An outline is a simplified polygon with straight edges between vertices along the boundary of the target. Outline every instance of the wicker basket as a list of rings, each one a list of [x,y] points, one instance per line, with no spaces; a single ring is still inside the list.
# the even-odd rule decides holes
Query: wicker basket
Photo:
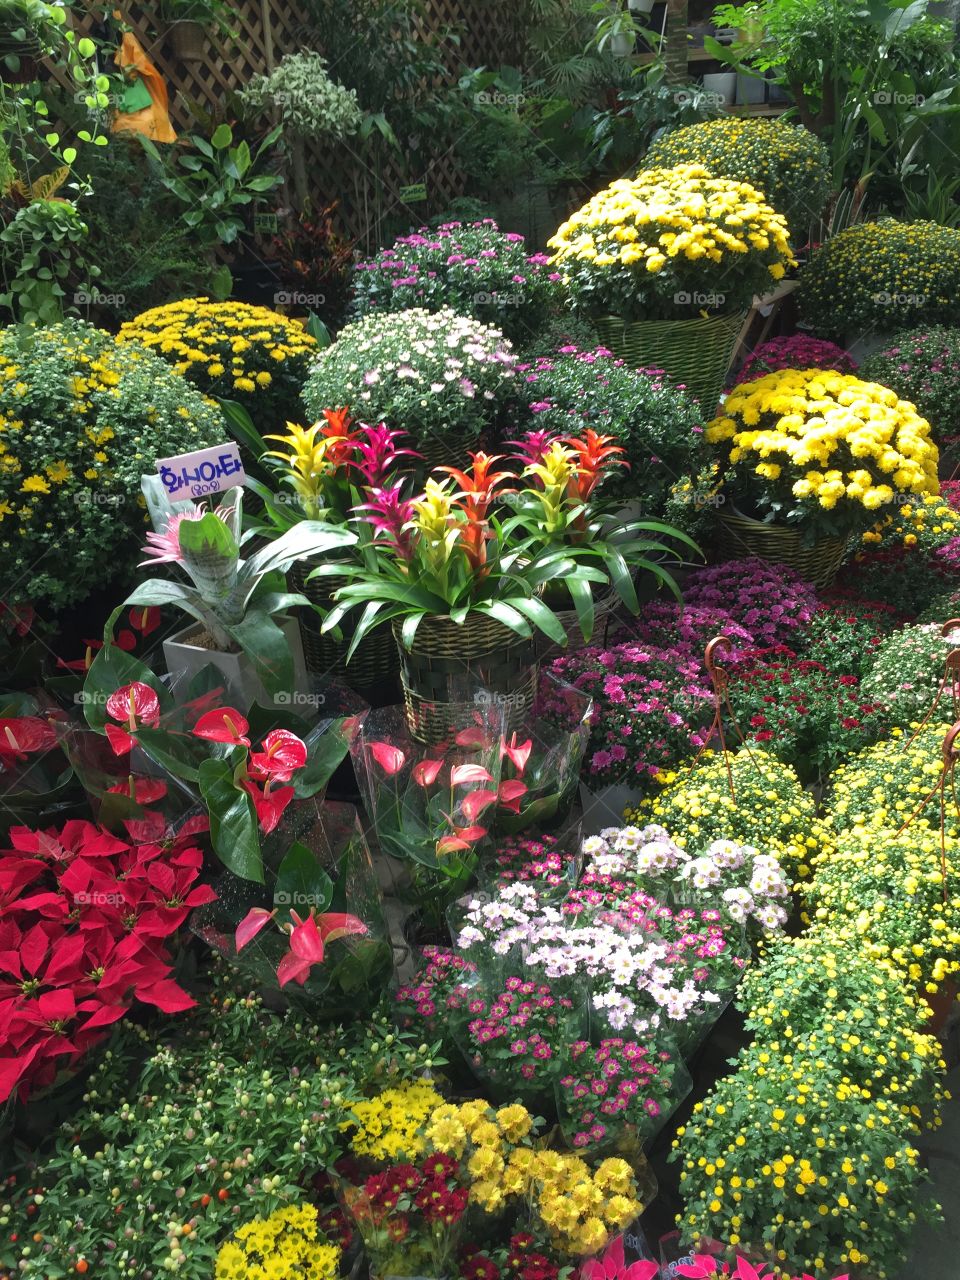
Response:
[[[605,646],[609,627],[615,612],[621,600],[615,591],[611,590],[594,600],[595,621],[593,633],[589,642],[584,639],[576,609],[561,609],[551,606],[567,637],[566,646],[561,646],[552,642],[540,632],[537,637],[538,650],[541,661],[547,661],[565,654],[575,653],[588,646]]]
[[[536,695],[538,671],[536,648],[533,639],[521,639],[508,628],[484,614],[470,614],[462,627],[444,617],[426,617],[420,622],[412,651],[403,646],[400,622],[393,623],[408,723],[413,736],[429,745],[443,741],[459,730],[470,726],[463,720],[472,699],[476,704],[492,700],[504,706],[508,728],[520,723]]]
[[[364,638],[348,664],[346,654],[351,639],[348,622],[342,640],[321,632],[322,618],[304,609],[300,616],[303,647],[308,671],[344,683],[362,693],[368,691],[386,681],[395,681],[399,670],[398,654],[392,636],[386,627],[378,628]],[[290,572],[292,589],[303,594],[314,604],[326,610],[331,607],[333,593],[345,583],[345,579],[334,576],[305,581],[313,565],[295,564]]]
[[[831,585],[847,552],[848,539],[843,537],[823,538],[811,545],[804,543],[802,533],[796,529],[761,522],[734,512],[725,512],[719,514],[720,526],[719,551],[722,559],[740,559],[754,556],[768,562],[783,564],[793,569],[810,584],[821,589]]]
[[[663,369],[673,382],[682,384],[699,403],[705,417],[712,418],[716,412],[726,375],[746,313],[705,318],[629,322],[613,316],[603,317],[594,322],[602,341],[620,358],[637,368]]]

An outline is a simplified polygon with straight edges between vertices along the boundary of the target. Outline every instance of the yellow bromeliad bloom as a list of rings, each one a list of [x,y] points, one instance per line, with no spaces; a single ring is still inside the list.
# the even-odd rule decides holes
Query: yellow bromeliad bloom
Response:
[[[578,456],[576,451],[555,440],[543,455],[540,462],[527,464],[523,473],[524,477],[535,477],[543,488],[525,490],[541,503],[546,531],[551,532],[562,529],[569,483],[578,471]]]
[[[423,495],[411,503],[416,513],[411,523],[421,536],[425,545],[422,553],[425,564],[431,572],[442,574],[448,563],[461,533],[461,529],[454,510],[452,486],[447,481],[441,482],[431,478],[426,481]]]
[[[754,492],[776,490],[782,500],[791,497],[815,509],[832,510],[840,503],[855,504],[871,513],[907,494],[938,495],[938,450],[931,438],[930,424],[890,389],[836,371],[783,369],[735,388],[725,402],[722,413],[707,427],[706,440],[725,449],[727,469]]]
[[[322,435],[325,424],[319,422],[306,429],[287,421],[287,435],[267,435],[264,439],[276,441],[287,446],[286,450],[268,451],[265,456],[280,459],[288,469],[287,480],[300,498],[308,519],[319,519],[323,481],[338,468],[327,456],[333,446],[342,443],[343,437]]]

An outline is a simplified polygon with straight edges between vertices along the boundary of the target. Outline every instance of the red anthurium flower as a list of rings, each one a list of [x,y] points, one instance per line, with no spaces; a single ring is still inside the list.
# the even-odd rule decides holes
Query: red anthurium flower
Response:
[[[237,953],[257,936],[267,923],[274,918],[275,912],[269,911],[264,908],[254,907],[247,914],[237,927],[235,935],[235,944]]]
[[[516,741],[517,734],[513,732],[509,745],[505,740],[501,741],[500,751],[501,759],[508,757],[522,776],[532,751],[532,738],[518,745]]]
[[[520,779],[504,780],[499,786],[497,795],[500,806],[514,813],[520,814],[520,802],[522,798],[528,791],[527,785]]]
[[[470,848],[473,843],[487,835],[487,828],[476,825],[461,828],[453,825],[453,833],[442,837],[436,843],[436,853],[437,857],[454,852],[462,851]]]
[[[465,796],[461,804],[462,811],[472,824],[477,818],[483,811],[497,800],[497,792],[489,789],[478,789]]]
[[[418,785],[425,788],[432,785],[436,780],[443,766],[443,760],[426,759],[417,763],[412,770],[412,777]]]
[[[135,606],[130,609],[128,616],[131,627],[145,637],[149,635],[160,626],[161,618],[161,612],[159,608],[154,606]]]
[[[317,918],[319,932],[324,943],[335,941],[347,936],[367,933],[369,928],[357,917],[348,913],[325,913]]]
[[[371,742],[368,747],[376,762],[388,777],[398,773],[405,763],[406,757],[402,750],[386,742]]]
[[[13,718],[0,718],[0,761],[15,759],[26,759],[29,754],[50,749],[57,744],[56,734],[52,726],[39,717],[26,716]]]
[[[483,728],[476,726],[462,730],[456,734],[455,741],[458,746],[472,748],[483,748],[487,746],[487,735]]]
[[[167,795],[167,785],[162,780],[153,778],[131,776],[127,782],[119,783],[107,789],[109,794],[123,794],[127,795],[138,804],[145,805],[155,803]]]
[[[294,922],[290,932],[290,950],[283,958],[278,967],[278,980],[281,987],[292,981],[303,986],[313,965],[322,963],[324,955],[324,944],[314,916],[310,915],[303,921],[295,912],[291,911],[291,916]]]
[[[450,787],[468,783],[493,782],[492,775],[483,767],[476,764],[464,764],[451,767],[450,774]]]
[[[251,775],[258,778],[282,782],[288,782],[295,771],[304,767],[307,761],[307,749],[305,743],[293,733],[282,729],[276,729],[267,734],[261,745],[263,750],[251,753],[249,763]]]
[[[295,793],[293,787],[259,788],[255,782],[249,779],[241,783],[252,798],[260,826],[264,834],[270,834],[277,827],[286,808],[293,799]]]
[[[250,747],[250,739],[245,736],[249,730],[249,722],[234,708],[226,707],[207,712],[198,719],[191,732],[195,736],[212,741]]]
[[[160,706],[157,694],[151,687],[141,682],[134,682],[111,693],[106,704],[107,713],[126,727],[122,729],[108,724],[103,728],[116,756],[125,754],[131,750],[135,741],[132,735],[140,724],[152,726],[159,722]]]

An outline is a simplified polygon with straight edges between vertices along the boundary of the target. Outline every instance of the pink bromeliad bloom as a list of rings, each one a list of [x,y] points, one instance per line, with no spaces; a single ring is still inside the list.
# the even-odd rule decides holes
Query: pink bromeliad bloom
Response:
[[[363,426],[355,444],[355,450],[361,460],[351,463],[362,475],[366,486],[377,491],[387,484],[395,469],[397,460],[403,456],[418,457],[422,456],[411,449],[398,448],[396,441],[406,433],[388,427],[383,422],[375,426]]]
[[[378,541],[389,547],[403,560],[410,560],[413,554],[412,531],[408,526],[416,514],[413,503],[401,496],[402,480],[387,488],[373,489],[369,492],[369,501],[358,505],[353,511],[361,514],[361,518],[372,526]]]
[[[162,533],[151,531],[146,534],[147,545],[141,549],[147,557],[138,567],[150,564],[171,563],[184,563],[180,548],[179,531],[181,524],[185,521],[195,521],[201,519],[207,512],[205,504],[200,504],[187,511],[172,513]],[[233,507],[216,509],[215,514],[225,522],[231,516]]]

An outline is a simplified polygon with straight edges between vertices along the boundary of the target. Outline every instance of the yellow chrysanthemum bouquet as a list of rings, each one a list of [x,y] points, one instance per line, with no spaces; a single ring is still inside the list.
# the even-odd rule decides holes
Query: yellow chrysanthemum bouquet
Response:
[[[888,504],[939,492],[937,449],[931,439],[929,424],[889,389],[836,372],[810,369],[779,371],[735,388],[706,432],[707,441],[717,447],[727,499],[746,516],[795,527],[811,542],[826,536],[846,536],[869,528]]]
[[[318,346],[300,323],[265,307],[230,301],[218,302],[200,296],[149,309],[121,327],[118,341],[139,343],[163,357],[207,395],[239,402],[250,410],[261,430],[300,419],[299,393],[307,374],[308,363]]]
[[[573,310],[592,316],[614,315],[625,320],[680,319],[700,314],[737,312],[749,306],[754,295],[763,293],[795,263],[791,255],[786,220],[767,203],[762,193],[748,183],[712,176],[699,164],[644,170],[636,178],[616,180],[563,223],[548,243],[553,252],[552,264],[561,272]]]

